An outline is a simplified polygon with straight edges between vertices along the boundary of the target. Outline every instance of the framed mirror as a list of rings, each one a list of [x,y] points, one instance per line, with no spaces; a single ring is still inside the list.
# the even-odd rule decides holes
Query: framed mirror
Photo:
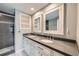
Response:
[[[40,30],[40,17],[39,17],[35,19],[34,23],[35,25],[34,26],[36,30]]]
[[[57,22],[59,19],[59,10],[56,10],[46,15],[46,19],[45,24],[46,25],[45,30],[49,30],[49,31],[53,30],[57,30]]]
[[[41,15],[38,16],[33,19],[33,32],[41,32]]]
[[[62,34],[63,36],[64,32],[64,5],[62,5],[60,6],[55,8],[48,11],[44,13],[44,33],[57,34]]]

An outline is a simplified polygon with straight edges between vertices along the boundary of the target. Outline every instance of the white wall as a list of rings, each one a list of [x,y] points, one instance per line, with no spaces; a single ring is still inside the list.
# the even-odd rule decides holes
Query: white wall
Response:
[[[17,10],[15,11],[15,52],[19,52],[23,50],[23,47],[24,45],[23,45],[23,33],[25,32],[26,33],[26,32],[31,32],[31,27],[29,28],[29,31],[26,30],[26,31],[24,30],[27,29],[26,27],[25,29],[22,28],[21,25],[22,24],[21,21],[22,21],[22,18],[24,20],[25,18],[23,18],[24,17],[24,15],[27,16],[27,14],[25,14]],[[27,19],[26,20],[28,20],[28,19],[30,20],[29,18],[26,17]],[[28,17],[31,17],[28,15]],[[30,25],[31,26],[31,25]],[[24,26],[23,27],[24,27]]]
[[[76,33],[77,21],[77,4],[71,3],[70,4],[66,4],[66,8],[65,12],[66,10],[65,14],[66,18],[65,19],[66,23],[64,24],[66,25],[65,28],[65,32],[66,36],[74,39],[75,41],[76,37]]]
[[[15,13],[15,52],[22,50],[22,33],[20,33],[20,13],[22,13],[16,10]]]
[[[31,33],[31,16],[27,15],[28,14],[21,13],[20,18],[20,29],[22,33]]]
[[[77,37],[78,49],[79,47],[79,4],[77,4]]]

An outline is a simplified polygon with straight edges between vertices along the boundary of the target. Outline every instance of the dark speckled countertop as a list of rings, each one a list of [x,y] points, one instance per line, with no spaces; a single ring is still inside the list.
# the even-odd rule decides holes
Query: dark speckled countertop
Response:
[[[33,33],[29,35],[28,34],[24,34],[24,37],[31,39],[31,40],[43,45],[48,47],[49,48],[53,49],[53,50],[57,51],[66,55],[72,55],[74,56],[78,55],[78,51],[77,47],[76,42],[75,43],[74,40],[70,40],[73,41],[74,42],[72,42],[71,42],[60,40],[57,39],[58,38],[59,38],[57,35],[57,38],[56,37],[54,38],[52,38],[52,41],[54,42],[50,43],[42,42],[41,40],[43,39],[48,40],[48,37],[46,37],[47,34],[46,33],[45,36],[41,36],[42,35],[37,34],[33,34]],[[61,38],[59,39],[64,39],[65,38]],[[41,34],[43,35],[45,34],[43,34]],[[55,38],[56,38],[56,39],[55,41]],[[66,37],[65,39],[67,39]]]

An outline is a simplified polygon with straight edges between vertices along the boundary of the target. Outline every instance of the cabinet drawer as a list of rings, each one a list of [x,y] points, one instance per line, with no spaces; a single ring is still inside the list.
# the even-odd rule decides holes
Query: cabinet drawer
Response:
[[[51,55],[50,52],[51,54],[51,49],[48,48],[42,45],[38,44],[38,48],[40,53],[40,55],[45,56],[50,56]]]

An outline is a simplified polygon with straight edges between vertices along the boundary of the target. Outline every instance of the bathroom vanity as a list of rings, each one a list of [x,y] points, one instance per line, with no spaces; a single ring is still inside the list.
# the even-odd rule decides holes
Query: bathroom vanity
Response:
[[[71,41],[67,41],[67,40],[66,41],[62,39],[67,39],[67,38],[57,37],[53,36],[55,37],[51,36],[51,37],[47,35],[44,35],[31,33],[30,34],[26,34],[22,35],[25,37],[23,37],[24,41],[24,49],[29,56],[77,56],[78,55],[78,51],[76,43],[77,42],[71,39],[69,40]]]

